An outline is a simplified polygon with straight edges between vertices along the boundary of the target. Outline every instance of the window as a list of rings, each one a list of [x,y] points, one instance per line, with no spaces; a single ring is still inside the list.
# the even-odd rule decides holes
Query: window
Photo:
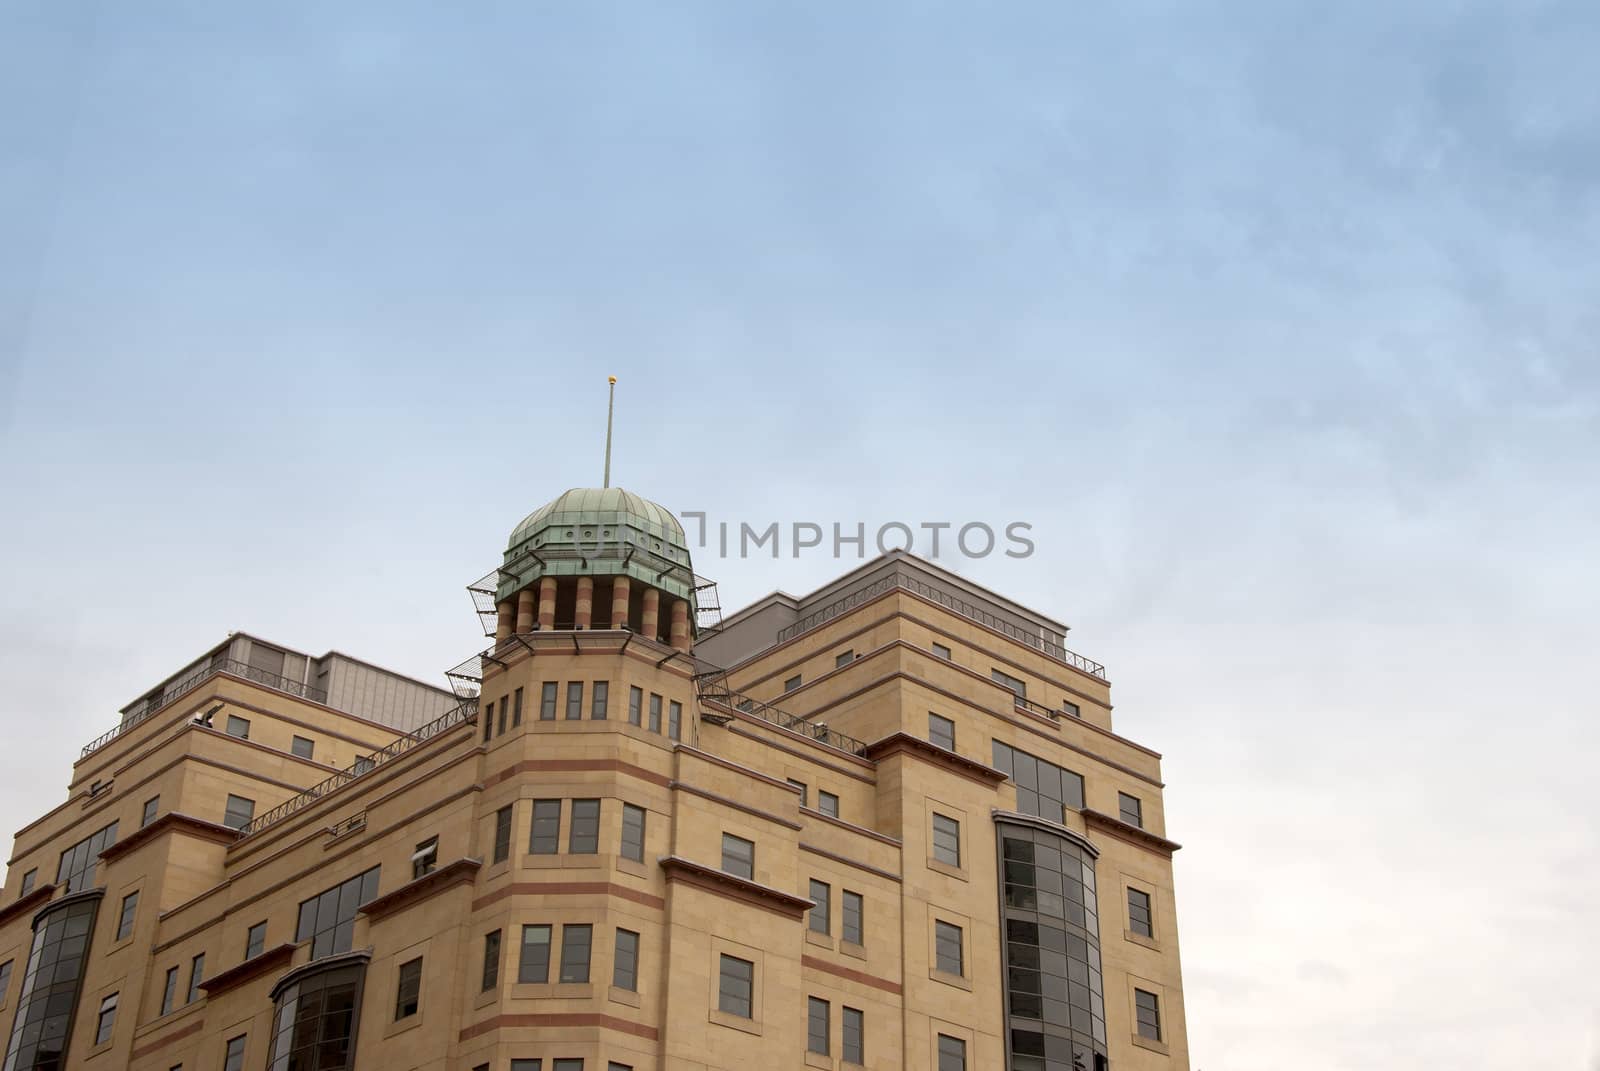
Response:
[[[1075,718],[1081,718],[1081,713],[1079,705],[1068,700],[1063,700],[1062,705],[1063,713]]]
[[[495,827],[492,862],[497,863],[507,860],[509,855],[513,810],[513,805],[508,805],[497,810],[495,814]]]
[[[278,991],[267,1059],[264,1066],[268,1068],[316,1068],[320,1071],[349,1071],[356,1066],[354,1047],[356,1024],[360,1017],[365,965],[348,965],[303,975]]]
[[[639,727],[642,723],[641,715],[643,699],[642,689],[638,687],[630,687],[629,700],[629,724]]]
[[[620,851],[623,858],[643,862],[644,854],[646,812],[644,808],[631,804],[623,804],[623,813]]]
[[[249,740],[250,720],[231,714],[227,717],[225,730],[227,735],[241,739]]]
[[[935,920],[935,964],[937,970],[957,976],[964,976],[964,963],[963,932],[961,927],[939,920]]]
[[[1019,812],[1045,818],[1053,822],[1063,822],[1063,808],[1083,809],[1083,778],[1078,774],[995,740],[993,744],[994,767],[1012,779],[1016,787]]]
[[[964,1040],[941,1034],[937,1037],[938,1053],[938,1064],[937,1071],[966,1071],[966,1044]]]
[[[800,688],[803,682],[802,675],[796,674],[784,682],[783,689],[785,693],[791,692]]]
[[[846,650],[836,656],[835,663],[835,668],[841,668],[849,664],[855,660],[855,656],[853,650]]]
[[[639,935],[635,932],[620,928],[616,929],[612,986],[629,991],[637,991]]]
[[[418,1013],[419,1007],[423,959],[417,958],[400,965],[398,975],[395,1017],[397,1021]]]
[[[607,1067],[607,1071],[633,1071],[632,1065],[626,1065],[613,1061],[609,1061]]]
[[[501,936],[501,931],[497,929],[485,935],[481,983],[481,991],[488,991],[496,987],[498,982]]]
[[[681,740],[682,722],[682,704],[676,701],[671,701],[668,705],[668,732],[669,738],[675,741]]]
[[[37,868],[30,868],[23,876],[19,895],[24,896],[28,895],[34,887],[37,879]]]
[[[159,807],[159,795],[144,802],[141,818],[140,827],[142,828],[148,825],[158,817]]]
[[[115,1021],[118,999],[118,993],[112,993],[103,998],[99,1007],[94,1044],[99,1045],[110,1040]]]
[[[510,1071],[542,1071],[542,1059],[515,1058],[510,1061]],[[475,1067],[474,1071],[488,1071],[488,1065],[480,1065],[480,1069]]]
[[[608,720],[608,705],[609,685],[608,681],[596,681],[592,684],[591,707],[591,720]]]
[[[518,686],[513,693],[513,710],[511,723],[513,727],[519,727],[522,721],[523,707],[523,695],[524,689]]]
[[[198,998],[204,978],[204,973],[205,952],[194,956],[191,961],[188,986],[186,996],[186,1003],[192,1003]]]
[[[807,1044],[808,1052],[821,1055],[828,1055],[830,1028],[829,1024],[830,1012],[829,1002],[816,997],[808,997],[808,1039]]]
[[[3,1006],[8,992],[10,980],[13,968],[13,961],[9,960],[0,965],[0,1006]]]
[[[103,791],[109,788],[112,783],[99,780],[92,781],[89,791],[89,796],[92,798],[98,795]]]
[[[135,891],[126,895],[122,900],[115,940],[120,941],[128,938],[131,934],[136,916],[139,892]]]
[[[950,866],[959,867],[961,863],[960,848],[960,823],[955,819],[935,813],[932,820],[933,836],[933,856],[935,860]]]
[[[70,902],[58,901],[41,912],[30,938],[19,950],[27,952],[11,1027],[7,1065],[16,1069],[63,1068],[62,1049],[80,996],[79,989],[87,964],[91,934],[96,914],[96,897]],[[82,1061],[74,1061],[70,1066],[81,1067]]]
[[[558,980],[563,983],[585,983],[589,981],[592,934],[592,927],[588,924],[565,924],[563,928],[560,972]]]
[[[117,822],[113,822],[62,852],[59,858],[56,885],[64,887],[66,895],[83,891],[93,886],[95,879],[98,857],[103,850],[115,843],[117,834]],[[24,883],[25,889],[30,890],[34,886],[25,876]]]
[[[314,757],[315,743],[312,739],[294,734],[291,741],[291,753],[298,757],[309,760]]]
[[[864,1016],[862,1011],[844,1006],[842,1010],[842,1059],[844,1063],[860,1065],[864,1063]]]
[[[381,868],[374,867],[300,903],[295,941],[312,941],[311,960],[352,950],[354,924],[359,907],[375,897]]]
[[[819,789],[818,798],[818,808],[821,813],[835,818],[839,817],[839,797],[834,793]]]
[[[1120,816],[1122,821],[1142,828],[1142,803],[1140,799],[1119,791],[1118,797]]]
[[[800,800],[801,806],[809,806],[808,787],[806,783],[791,778],[786,780],[789,785],[799,790]]]
[[[551,926],[546,924],[523,925],[517,979],[519,983],[548,983],[552,932]]]
[[[558,854],[561,816],[563,801],[558,799],[550,800],[534,800],[533,807],[533,821],[530,845],[530,852],[534,854]]]
[[[245,1047],[247,1039],[247,1035],[240,1035],[226,1041],[225,1060],[223,1071],[242,1071],[244,1064]]]
[[[952,660],[952,650],[947,646],[936,641],[932,643],[932,651],[935,656],[947,660]]]
[[[249,927],[247,937],[244,959],[249,960],[260,954],[264,948],[267,924],[265,919]]]
[[[254,813],[255,800],[231,794],[227,795],[223,824],[234,829],[242,829],[252,821]]]
[[[160,1007],[159,1015],[164,1016],[170,1013],[174,1007],[179,970],[176,965],[166,970],[163,992]]]
[[[649,718],[647,727],[650,732],[660,734],[661,728],[662,696],[651,692],[649,699]]]
[[[725,872],[747,879],[753,879],[753,862],[754,846],[753,842],[724,832],[722,840],[722,868]]]
[[[596,799],[574,799],[572,803],[568,849],[569,853],[580,854],[595,854],[598,850],[598,844],[600,817],[600,801]]]
[[[494,703],[491,701],[484,710],[482,717],[483,721],[483,734],[482,739],[485,744],[492,739],[494,723]]]
[[[813,933],[830,934],[830,921],[829,914],[830,908],[831,886],[827,883],[812,879],[809,884],[809,894],[813,904],[810,914],[809,928]]]
[[[1148,893],[1129,887],[1127,891],[1130,928],[1133,933],[1149,938],[1153,936],[1151,909],[1151,899]]]
[[[955,751],[955,724],[953,720],[930,712],[928,718],[928,739],[934,745],[951,751]]]
[[[1156,995],[1137,988],[1134,991],[1138,1035],[1156,1041],[1161,1040],[1161,1031],[1158,999]]]
[[[1018,699],[1026,699],[1026,682],[1019,678],[1012,676],[997,668],[991,668],[991,678],[1014,693]]]
[[[498,704],[498,711],[497,730],[498,734],[503,736],[507,730],[508,712],[509,703],[506,697],[502,697]]]
[[[719,1011],[747,1019],[752,1017],[752,1003],[754,963],[721,953],[719,977]]]
[[[555,720],[558,686],[557,682],[543,682],[541,694],[540,720]]]
[[[584,687],[582,682],[568,682],[567,689],[566,712],[565,716],[567,720],[581,720],[582,714]]]
[[[552,1066],[552,1071],[583,1071],[583,1060],[580,1058],[564,1058],[554,1060]]]
[[[420,878],[434,871],[437,865],[438,851],[438,837],[435,836],[417,844],[411,857],[413,880]]]
[[[858,945],[863,944],[864,903],[862,895],[845,889],[842,893],[842,941]]]

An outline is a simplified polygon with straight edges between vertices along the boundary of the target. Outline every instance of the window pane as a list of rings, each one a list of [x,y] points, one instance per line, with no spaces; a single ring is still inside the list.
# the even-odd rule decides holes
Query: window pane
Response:
[[[661,733],[661,717],[662,697],[657,694],[650,694],[648,730],[653,733]]]
[[[938,1071],[966,1071],[966,1041],[944,1035],[938,1035]]]
[[[682,720],[682,707],[680,703],[672,700],[669,704],[668,735],[674,741],[681,740]]]
[[[609,683],[605,681],[595,681],[592,686],[591,709],[591,720],[608,720],[608,705]]]
[[[582,682],[569,682],[567,688],[566,720],[580,720],[582,716],[582,704],[584,687]]]
[[[964,974],[963,934],[961,927],[942,921],[935,922],[936,953],[936,969],[959,976]]]
[[[582,983],[589,981],[589,973],[592,927],[587,924],[577,925],[569,924],[563,926],[560,983]]]
[[[1126,793],[1118,792],[1120,816],[1123,821],[1133,825],[1142,827],[1142,801]]]
[[[630,991],[637,991],[637,962],[639,937],[637,933],[619,928],[616,932],[613,985],[618,988]]]
[[[598,850],[598,844],[600,817],[600,801],[596,799],[577,799],[572,801],[571,822],[569,833],[569,852],[579,854],[595,854]]]
[[[638,687],[630,687],[629,700],[629,724],[636,726],[640,726],[642,722],[642,713],[643,691]]]
[[[722,868],[725,872],[747,879],[753,878],[753,842],[725,833],[723,837]]]
[[[535,800],[533,804],[533,821],[530,845],[530,851],[535,854],[554,854],[558,853],[561,816],[563,800]]]
[[[858,893],[846,890],[842,894],[842,939],[847,942],[859,945],[864,943],[863,938],[863,897]]]
[[[522,944],[519,962],[518,979],[519,983],[546,983],[549,977],[551,926],[547,924],[524,925],[522,929]]]
[[[753,963],[723,953],[720,957],[719,1009],[726,1013],[746,1018],[752,1016]]]
[[[623,804],[623,821],[621,841],[621,855],[625,858],[636,861],[642,861],[644,857],[645,828],[646,814],[645,809],[632,804]]]
[[[509,853],[512,823],[513,805],[508,805],[496,811],[495,818],[493,853],[492,862],[497,863],[509,859]]]
[[[845,1007],[842,1011],[842,1058],[845,1063],[864,1064],[864,1017],[861,1010]]]
[[[420,997],[420,986],[422,974],[422,960],[418,958],[403,964],[399,967],[395,1016],[396,1020],[403,1019],[418,1012]]]
[[[819,790],[818,797],[819,804],[818,809],[824,814],[834,817],[839,817],[839,799],[837,795],[828,791]]]
[[[486,991],[494,988],[498,983],[501,931],[497,930],[486,934],[485,938],[481,988]]]
[[[831,888],[828,884],[814,879],[809,882],[809,892],[813,905],[810,911],[810,920],[809,927],[812,931],[824,934],[830,933],[830,920],[829,916]]]
[[[557,690],[558,686],[556,682],[543,682],[541,692],[540,720],[554,720],[556,716]]]
[[[952,720],[930,712],[929,717],[929,738],[930,742],[947,750],[955,750],[955,724]]]
[[[827,1001],[814,997],[808,997],[808,1052],[826,1056],[829,1052],[829,1023],[830,1007]]]
[[[933,818],[933,855],[937,861],[953,866],[960,866],[960,839],[959,832],[960,826],[958,821],[943,815],[935,814]]]

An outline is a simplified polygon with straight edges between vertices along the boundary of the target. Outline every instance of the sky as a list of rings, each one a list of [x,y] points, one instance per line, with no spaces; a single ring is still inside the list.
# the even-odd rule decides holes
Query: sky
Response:
[[[1164,753],[1192,1063],[1196,1071],[1408,1071],[1420,1067],[1600,1070],[1600,808],[1593,791],[1600,728],[1591,671],[1600,642],[1600,95],[1593,92],[1600,10],[1583,3],[825,3],[125,4],[0,0],[0,617],[0,829],[15,830],[60,797],[77,748],[115,723],[117,709],[235,629],[317,652],[334,647],[431,681],[484,643],[463,586],[491,569],[518,519],[562,490],[601,479],[606,374],[619,376],[613,482],[718,524],[1028,523],[1034,553],[937,560],[1074,626],[1068,644],[1109,667],[1117,731]],[[853,566],[853,548],[740,559],[711,543],[694,556],[730,610],[777,588],[800,594]]]

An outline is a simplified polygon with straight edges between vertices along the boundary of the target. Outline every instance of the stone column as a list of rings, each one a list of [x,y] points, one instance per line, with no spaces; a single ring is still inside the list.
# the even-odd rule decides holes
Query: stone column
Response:
[[[495,638],[497,644],[503,642],[511,637],[513,629],[513,622],[516,606],[510,598],[497,603],[497,620]]]
[[[612,591],[611,624],[612,629],[624,629],[628,627],[628,621],[630,590],[631,586],[629,577],[624,575],[614,577]]]
[[[680,651],[688,652],[690,648],[690,632],[688,618],[688,605],[686,601],[680,598],[676,598],[672,601],[670,623],[670,645]]]
[[[555,621],[557,585],[554,577],[546,576],[541,579],[539,592],[537,617],[539,629],[546,631],[553,629]]]
[[[652,587],[646,587],[643,594],[642,605],[641,634],[653,641],[659,639],[659,591]]]
[[[518,593],[516,616],[516,632],[520,634],[533,631],[535,616],[535,593],[532,587],[527,587]]]
[[[575,628],[581,630],[589,629],[591,625],[593,598],[593,578],[589,576],[578,577],[575,610]]]

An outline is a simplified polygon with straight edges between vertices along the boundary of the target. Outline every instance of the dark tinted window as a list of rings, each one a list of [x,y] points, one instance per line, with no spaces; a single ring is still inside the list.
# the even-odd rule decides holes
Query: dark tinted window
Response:
[[[495,817],[495,823],[492,862],[497,863],[508,859],[510,846],[513,809],[512,805],[508,805],[497,810]]]
[[[595,681],[592,686],[591,709],[591,720],[608,720],[608,713],[609,682],[604,681]]]
[[[159,806],[159,795],[146,801],[143,807],[141,818],[141,828],[151,823],[158,816]]]
[[[374,867],[300,903],[296,935],[296,942],[312,941],[311,959],[315,959],[350,951],[353,945],[353,931],[358,908],[373,898],[377,892],[380,868]]]
[[[481,989],[485,991],[493,989],[498,983],[501,936],[501,930],[495,930],[485,935],[481,985]]]
[[[809,914],[809,927],[812,931],[824,934],[830,933],[830,907],[831,889],[829,884],[813,879],[809,882],[809,893],[813,906]]]
[[[720,957],[719,988],[719,1011],[744,1018],[752,1018],[753,963],[723,953]]]
[[[546,983],[549,979],[549,971],[552,929],[548,923],[522,926],[522,939],[517,980],[521,983]]]
[[[136,916],[139,897],[139,893],[135,891],[127,895],[122,899],[115,940],[120,941],[131,935]]]
[[[1142,804],[1141,800],[1126,793],[1120,792],[1118,794],[1120,816],[1123,821],[1136,826],[1142,827]]]
[[[841,936],[844,941],[859,945],[864,943],[864,908],[862,895],[845,889],[842,893],[841,907],[842,925]]]
[[[753,878],[753,857],[754,847],[753,842],[730,834],[724,833],[722,843],[722,868],[725,872],[748,879]]]
[[[559,981],[565,983],[583,983],[589,980],[592,933],[592,927],[587,924],[568,924],[563,926],[562,933],[561,967]]]
[[[816,997],[808,997],[808,1027],[807,1040],[808,1052],[826,1056],[829,1052],[830,1016],[830,1006],[827,1001]]]
[[[306,759],[310,759],[314,757],[315,744],[312,739],[296,735],[292,737],[291,750],[294,755]]]
[[[994,767],[1012,778],[1016,786],[1019,812],[1044,818],[1059,823],[1064,819],[1063,807],[1079,811],[1084,807],[1083,778],[1078,774],[997,741],[993,743]]]
[[[241,829],[248,825],[253,820],[254,814],[255,800],[232,794],[228,794],[226,802],[223,824],[234,829]]]
[[[637,991],[637,982],[639,935],[635,932],[619,928],[616,932],[615,938],[613,986],[630,991]]]
[[[247,932],[246,946],[244,958],[248,960],[260,954],[264,948],[267,923],[263,921],[251,926]]]
[[[844,1006],[842,1010],[842,1058],[845,1063],[864,1064],[864,1017],[862,1011]]]
[[[98,857],[103,850],[115,843],[117,834],[117,822],[113,822],[62,852],[59,860],[56,884],[64,887],[64,895],[84,891],[94,885]]]
[[[64,1067],[69,1024],[78,999],[85,959],[88,953],[99,900],[92,898],[52,909],[36,923],[21,986],[8,1049],[7,1067],[36,1069]]]
[[[966,1041],[941,1034],[938,1038],[938,1071],[966,1071]]]
[[[230,1039],[226,1044],[223,1071],[243,1071],[245,1050],[247,1038],[244,1034]],[[325,1065],[318,1063],[319,1067],[325,1066],[336,1069],[348,1066],[344,1064],[331,1062]],[[283,1065],[274,1060],[270,1071],[281,1071],[281,1067],[287,1066],[287,1062]]]
[[[951,751],[955,750],[955,724],[953,720],[930,712],[929,717],[929,741],[937,746]]]
[[[940,814],[934,814],[932,824],[933,837],[932,844],[934,859],[947,865],[959,867],[961,863],[960,848],[960,825],[957,820]]]
[[[642,861],[644,857],[646,814],[645,809],[632,804],[624,804],[620,851],[623,857],[635,861]]]
[[[568,851],[577,854],[595,854],[598,850],[600,820],[600,801],[596,799],[574,799],[572,803]]]
[[[530,849],[533,854],[556,854],[559,850],[559,840],[561,816],[563,801],[556,800],[535,800],[533,804],[533,820]]]
[[[304,977],[280,990],[277,998],[268,1071],[314,1068],[318,1071],[342,1071],[356,1066],[353,1036],[359,1013],[365,965],[340,967]]]
[[[935,921],[935,940],[936,970],[959,976],[964,975],[964,961],[963,932],[961,927],[942,921]]]
[[[1148,937],[1153,937],[1150,896],[1145,892],[1131,888],[1127,888],[1130,928],[1133,933]]]
[[[566,720],[581,720],[584,689],[583,682],[569,682],[567,686]]]
[[[408,961],[400,966],[398,974],[395,1016],[396,1021],[411,1016],[419,1010],[420,1000],[420,988],[423,962],[421,958]]]

